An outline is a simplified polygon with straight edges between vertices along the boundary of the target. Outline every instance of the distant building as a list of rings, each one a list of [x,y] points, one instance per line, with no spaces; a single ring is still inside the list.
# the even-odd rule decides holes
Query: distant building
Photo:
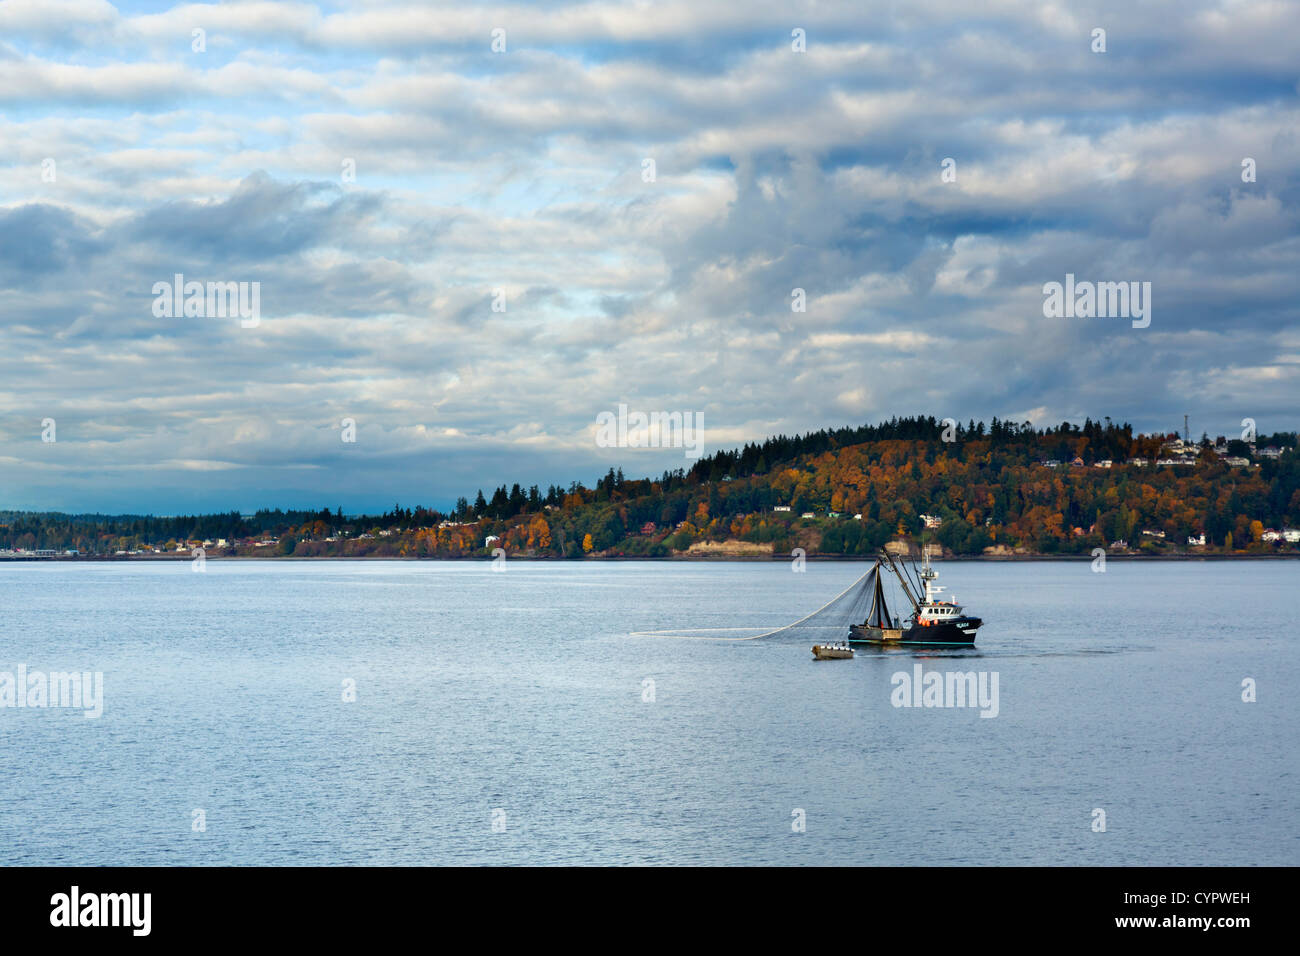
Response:
[[[1149,463],[1144,459],[1139,457],[1135,457],[1128,460],[1129,465],[1140,467],[1144,467]]]
[[[815,514],[812,512],[804,512],[800,517],[807,519],[815,518]]]
[[[774,512],[789,512],[792,510],[790,506],[776,505],[773,509]]]
[[[499,536],[495,535],[490,535],[485,538],[484,545],[485,548],[490,548],[495,543],[499,542],[500,540]]]
[[[1300,529],[1285,529],[1281,530],[1271,529],[1266,529],[1261,536],[1261,540],[1268,542],[1274,542],[1300,543]]]
[[[656,530],[656,524],[651,521],[647,521],[641,528],[641,535],[653,535]]]
[[[1113,464],[1112,460],[1108,459],[1104,459],[1095,463],[1094,467],[1106,469],[1110,469]]]
[[[1186,543],[1190,546],[1206,546],[1206,538],[1204,533],[1197,536],[1189,536]]]
[[[918,515],[923,523],[925,528],[930,529],[939,528],[942,524],[943,519],[938,516],[924,514]]]

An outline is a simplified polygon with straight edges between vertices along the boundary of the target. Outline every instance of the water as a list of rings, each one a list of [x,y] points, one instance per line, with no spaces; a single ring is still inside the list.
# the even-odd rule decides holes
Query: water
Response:
[[[631,630],[780,625],[819,607],[865,571],[864,564],[810,563],[801,575],[783,563],[509,563],[504,574],[483,563],[209,561],[201,575],[187,563],[0,564],[0,669],[103,671],[104,716],[87,720],[79,710],[0,708],[0,864],[661,864],[1300,864],[1295,630],[1300,565],[1288,562],[1123,563],[1095,575],[1087,563],[941,564],[941,583],[986,622],[976,650],[860,652],[855,661],[813,662],[804,636],[735,644],[627,636]],[[893,708],[891,675],[920,661],[926,669],[998,672],[999,716],[981,719],[975,709]],[[1245,677],[1257,680],[1258,703],[1241,701]],[[1094,807],[1106,811],[1106,833],[1092,832]],[[356,681],[356,703],[341,700],[347,679]],[[206,831],[192,830],[193,810],[204,810]],[[793,832],[801,809],[807,832]]]

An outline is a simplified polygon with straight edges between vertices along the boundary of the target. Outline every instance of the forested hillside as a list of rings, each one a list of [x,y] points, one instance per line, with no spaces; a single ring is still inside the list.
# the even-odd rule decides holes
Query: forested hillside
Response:
[[[229,553],[270,555],[458,557],[485,555],[500,546],[509,554],[544,556],[665,556],[701,549],[711,542],[741,542],[782,555],[799,546],[812,554],[867,555],[896,537],[938,543],[957,555],[1009,550],[1037,553],[1085,553],[1096,547],[1173,551],[1295,550],[1295,544],[1268,541],[1270,529],[1300,527],[1300,468],[1294,432],[1260,437],[1253,448],[1238,440],[1216,450],[1207,437],[1183,450],[1178,464],[1157,465],[1177,435],[1135,436],[1130,426],[1094,422],[1037,430],[1026,423],[991,422],[949,427],[931,417],[896,419],[878,425],[778,437],[702,458],[690,468],[635,480],[614,469],[592,486],[500,487],[489,497],[462,498],[450,512],[397,506],[381,516],[346,517],[340,512],[267,511],[188,517],[103,516],[0,513],[0,549],[75,549],[84,553],[171,551],[220,542]],[[1206,545],[1188,545],[1204,533]]]

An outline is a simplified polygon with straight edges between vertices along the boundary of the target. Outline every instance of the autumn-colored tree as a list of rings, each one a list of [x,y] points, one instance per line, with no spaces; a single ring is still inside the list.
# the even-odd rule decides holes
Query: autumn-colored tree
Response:
[[[529,545],[544,549],[551,547],[551,534],[549,525],[542,516],[538,515],[530,522],[528,541]]]

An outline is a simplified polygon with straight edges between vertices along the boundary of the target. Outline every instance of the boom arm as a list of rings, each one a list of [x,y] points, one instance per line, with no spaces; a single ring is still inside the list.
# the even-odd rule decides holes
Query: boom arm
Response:
[[[889,568],[899,581],[903,591],[911,604],[915,613],[919,614],[920,610],[919,604],[907,582],[905,577],[896,565],[892,556],[887,550],[882,549],[880,553],[883,559],[883,562],[888,564]]]

